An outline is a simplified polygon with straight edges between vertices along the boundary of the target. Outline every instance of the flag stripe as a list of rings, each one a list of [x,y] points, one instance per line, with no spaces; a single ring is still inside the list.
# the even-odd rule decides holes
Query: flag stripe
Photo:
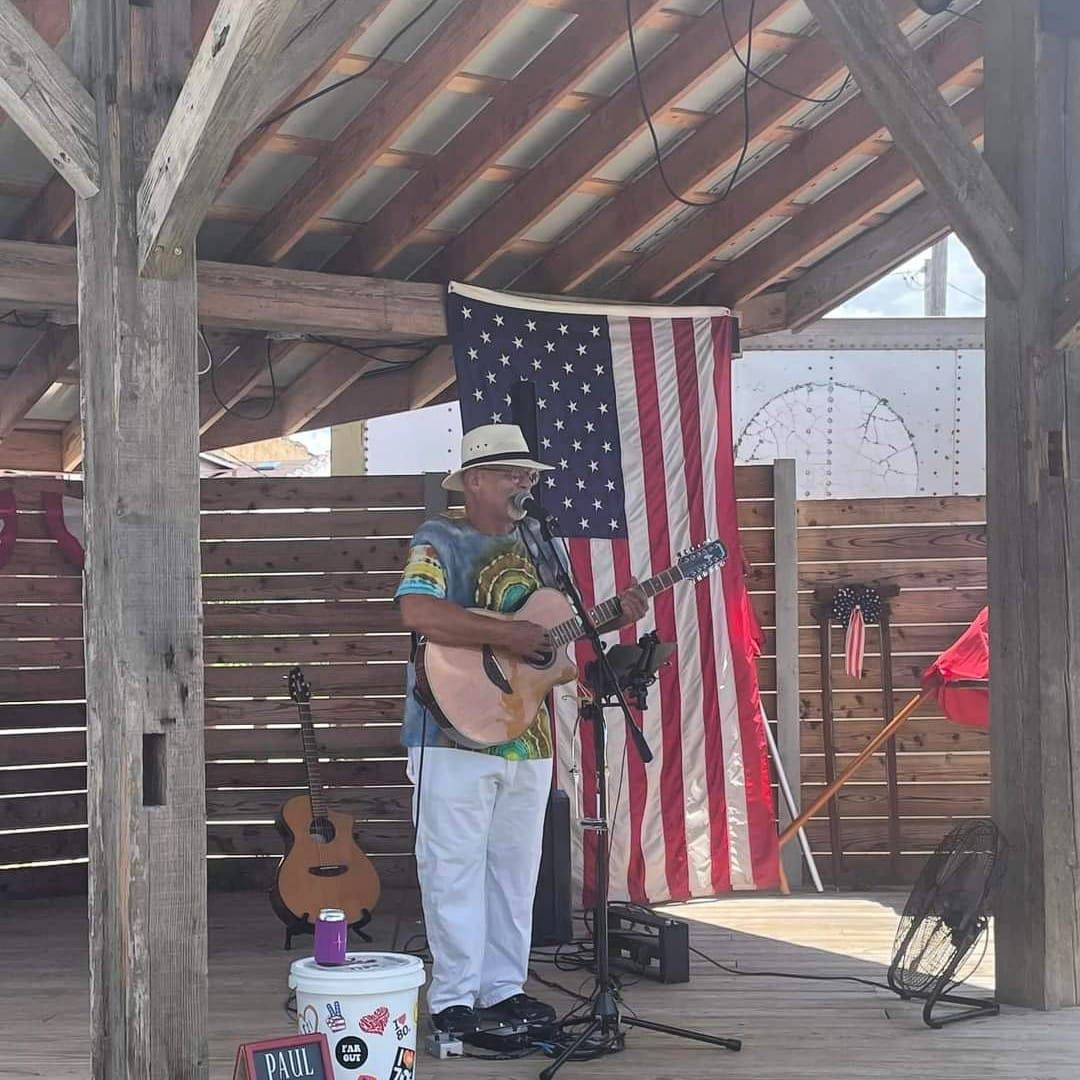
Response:
[[[707,723],[691,728],[697,745],[687,748],[688,760],[697,764],[693,796],[699,805],[696,810],[688,803],[687,835],[697,835],[709,844],[709,857],[704,866],[710,871],[708,885],[714,891],[724,891],[730,887],[728,834],[725,828],[699,825],[698,820],[704,814],[707,823],[718,823],[726,819],[723,734],[719,723]],[[699,371],[707,377],[712,365],[711,341],[695,341],[694,324],[688,320],[676,320],[675,325],[676,379],[684,445],[684,483],[686,491],[705,491],[704,460],[709,460],[702,441],[703,399],[698,386]],[[682,663],[687,664],[687,654],[695,656],[698,664],[703,713],[705,717],[719,717],[720,708],[716,659],[715,616],[709,582],[695,583],[692,597],[696,612],[696,633],[683,639],[697,642],[682,652]],[[705,500],[688,500],[691,544],[699,544],[707,538]],[[715,431],[714,414],[707,418],[706,431]]]
[[[657,358],[654,351],[653,326],[651,320],[631,318],[630,335],[637,393],[640,430],[655,432],[658,436],[643,443],[644,452],[642,460],[652,574],[659,573],[674,560],[667,511],[667,484],[664,455],[664,415],[661,411],[657,381]],[[663,831],[667,891],[673,896],[686,896],[689,892],[685,828],[683,816],[685,801],[682,770],[681,725],[682,698],[678,667],[664,669],[660,676],[660,719],[663,754],[660,766],[659,799]],[[668,590],[655,598],[653,604],[658,632],[662,641],[676,641],[674,593]]]
[[[740,743],[741,784],[736,786],[741,798],[740,808],[750,851],[749,864],[741,854],[737,865],[733,848],[731,880],[733,887],[761,887],[775,884],[778,876],[778,850],[766,742],[762,727],[759,691],[753,660],[761,637],[745,588],[742,553],[739,541],[734,488],[734,457],[723,452],[716,456],[718,525],[721,537],[729,543],[730,557],[721,574],[725,600],[728,664],[733,674]],[[717,364],[714,368],[714,387],[716,392],[718,441],[721,446],[733,446],[731,411],[731,364]],[[713,319],[712,324],[713,354],[731,355],[731,320]]]
[[[628,899],[667,895],[666,855],[661,800],[655,782],[663,763],[659,701],[660,687],[655,687],[649,698],[649,708],[639,719],[647,742],[655,756],[648,767],[641,761],[635,747],[628,747],[628,782],[635,797],[643,803],[632,821],[631,848],[641,854],[640,864],[628,865],[625,877]],[[620,437],[624,476],[630,478],[626,485],[627,555],[634,573],[643,580],[652,575],[641,432],[639,421],[636,372],[633,362],[629,319],[611,319],[609,329],[613,351],[624,360],[614,369],[615,399],[619,416],[629,418],[621,427]],[[656,628],[656,607],[650,604],[648,612],[637,628],[637,633],[646,633]]]

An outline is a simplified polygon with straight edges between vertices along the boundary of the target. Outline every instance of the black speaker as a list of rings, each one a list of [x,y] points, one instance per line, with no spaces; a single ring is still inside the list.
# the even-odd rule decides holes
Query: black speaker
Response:
[[[570,839],[570,801],[566,792],[554,788],[549,798],[544,827],[542,856],[533,909],[532,932],[532,946],[543,947],[565,944],[573,940],[571,892]]]

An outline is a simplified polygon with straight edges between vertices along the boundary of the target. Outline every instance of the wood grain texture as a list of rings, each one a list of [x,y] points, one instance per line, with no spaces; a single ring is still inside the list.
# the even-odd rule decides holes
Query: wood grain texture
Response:
[[[807,6],[853,72],[862,92],[888,126],[892,137],[913,166],[927,190],[940,202],[954,228],[986,274],[1000,280],[999,289],[1016,294],[1022,285],[1017,208],[989,167],[977,153],[922,62],[887,11],[882,0],[864,0],[859,4],[847,4],[834,0],[807,0]]]
[[[71,328],[52,326],[47,328],[37,342],[24,354],[14,372],[4,381],[0,404],[0,441],[5,440],[12,432],[15,426],[40,399],[56,379],[75,361],[78,351],[78,333]]]
[[[11,0],[0,0],[0,105],[55,168],[83,198],[96,195],[100,186],[100,167],[94,102],[91,96],[50,45],[39,34]]]
[[[987,10],[988,162],[1019,211],[1024,276],[1018,297],[997,286],[988,291],[987,418],[996,435],[987,445],[990,540],[989,584],[991,619],[993,813],[1009,840],[1011,856],[996,910],[1001,943],[997,969],[998,988],[1005,1002],[1050,1009],[1080,1003],[1080,891],[1078,842],[1080,755],[1080,584],[1076,555],[1080,488],[1074,471],[1080,448],[1076,425],[1080,409],[1080,379],[1076,352],[1057,352],[1054,326],[1055,300],[1068,274],[1080,261],[1080,220],[1076,212],[1075,178],[1080,174],[1080,133],[1074,120],[1080,103],[1080,54],[1075,41],[1039,32],[1039,4],[1026,0],[1008,5],[997,0]]]
[[[301,0],[220,0],[138,190],[137,201],[140,270],[147,275],[174,278],[190,261],[185,257],[193,243],[262,90],[267,69],[280,50],[288,21],[302,6]]]
[[[206,1033],[206,927],[201,597],[198,552],[199,491],[195,433],[197,424],[197,308],[193,252],[174,282],[139,280],[135,192],[190,63],[191,9],[187,0],[133,9],[125,0],[77,1],[72,13],[78,55],[97,103],[98,140],[103,152],[101,194],[77,203],[82,418],[86,444],[85,522],[88,539],[85,577],[87,688],[87,733],[91,957],[95,975],[91,1000],[91,1061],[94,1080],[161,1080],[175,1076],[208,1077]],[[143,754],[147,734],[164,741],[161,805],[147,805]]]

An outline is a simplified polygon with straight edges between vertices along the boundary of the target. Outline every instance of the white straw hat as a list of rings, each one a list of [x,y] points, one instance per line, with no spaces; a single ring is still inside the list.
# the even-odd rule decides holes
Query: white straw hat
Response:
[[[538,462],[533,459],[524,435],[518,425],[502,424],[490,424],[477,427],[466,433],[462,439],[461,466],[442,481],[442,487],[448,490],[463,491],[462,475],[470,468],[493,465],[509,465],[529,469],[550,470],[553,466]]]

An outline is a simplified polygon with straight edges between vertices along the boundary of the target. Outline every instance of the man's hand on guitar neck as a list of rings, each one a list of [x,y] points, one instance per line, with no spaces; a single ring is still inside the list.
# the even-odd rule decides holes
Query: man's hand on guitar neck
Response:
[[[643,618],[648,609],[648,601],[642,589],[636,579],[632,579],[632,586],[617,596],[621,612],[618,617],[598,628],[601,633],[607,633],[633,624]]]

